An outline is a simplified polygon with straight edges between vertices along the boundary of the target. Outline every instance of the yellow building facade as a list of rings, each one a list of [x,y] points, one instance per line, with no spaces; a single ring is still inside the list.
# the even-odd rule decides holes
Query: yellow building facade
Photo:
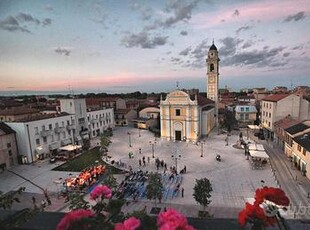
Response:
[[[186,141],[197,142],[201,136],[206,136],[213,129],[215,122],[214,116],[215,112],[214,106],[211,104],[214,102],[197,94],[191,95],[184,91],[179,90],[175,90],[168,94],[165,100],[161,100],[160,105],[161,138],[163,139],[177,141]]]

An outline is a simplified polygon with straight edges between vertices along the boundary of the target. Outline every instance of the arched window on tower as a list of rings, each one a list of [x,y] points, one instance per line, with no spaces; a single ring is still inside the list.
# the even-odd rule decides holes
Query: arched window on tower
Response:
[[[210,64],[210,72],[213,72],[214,70],[214,64]]]

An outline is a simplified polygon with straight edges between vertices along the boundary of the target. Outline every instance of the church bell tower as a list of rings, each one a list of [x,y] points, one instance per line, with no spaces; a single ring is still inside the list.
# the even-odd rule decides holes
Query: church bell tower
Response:
[[[206,61],[207,67],[207,97],[215,102],[215,110],[216,124],[218,127],[218,107],[219,99],[218,101],[219,95],[219,63],[220,59],[219,58],[217,49],[213,42],[208,52],[208,57]]]

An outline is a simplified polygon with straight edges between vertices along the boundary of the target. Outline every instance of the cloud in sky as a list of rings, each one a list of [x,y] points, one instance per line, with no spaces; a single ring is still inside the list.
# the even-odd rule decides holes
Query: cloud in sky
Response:
[[[72,50],[71,49],[71,48],[62,47],[58,47],[53,49],[55,53],[61,55],[70,56]]]
[[[239,34],[240,32],[250,30],[252,27],[253,29],[253,26],[247,25],[239,27],[236,31],[236,34]]]
[[[180,32],[180,35],[184,36],[188,35],[188,32],[183,30]]]
[[[8,16],[4,19],[0,21],[0,29],[1,29],[12,32],[18,31],[27,33],[31,33],[31,32],[28,27],[34,26],[32,25],[37,26],[41,24],[44,26],[46,26],[50,25],[52,21],[50,18],[46,18],[41,21],[37,18],[33,17],[31,14],[27,13],[20,12],[15,16]]]
[[[238,9],[236,9],[233,14],[233,16],[237,16],[237,18],[240,14]]]
[[[186,21],[190,19],[191,19],[192,14],[192,10],[197,6],[198,0],[195,0],[190,2],[186,2],[179,0],[175,0],[173,1],[168,1],[168,2],[165,9],[167,11],[165,12],[171,13],[172,11],[172,16],[170,16],[166,19],[161,22],[162,25],[167,28],[179,22],[180,21]]]
[[[29,33],[31,32],[27,29],[21,26],[16,18],[12,16],[9,16],[4,19],[0,21],[0,29],[12,32],[19,31],[27,33]]]
[[[306,15],[304,11],[303,11],[296,13],[297,14],[287,16],[284,20],[283,22],[299,21],[305,19],[306,17]]]
[[[157,47],[158,46],[162,46],[166,44],[167,42],[168,36],[151,36],[149,33],[145,32],[141,32],[137,34],[130,33],[124,36],[121,42],[122,45],[128,48],[137,47],[139,47],[145,49],[152,49]]]

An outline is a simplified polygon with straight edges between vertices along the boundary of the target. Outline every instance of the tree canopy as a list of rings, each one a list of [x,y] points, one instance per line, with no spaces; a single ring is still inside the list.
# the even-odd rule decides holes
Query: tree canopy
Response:
[[[213,191],[212,186],[209,180],[210,179],[204,178],[200,179],[196,179],[196,184],[195,184],[193,196],[196,201],[201,205],[203,206],[204,210],[211,202],[210,197],[211,199],[211,192]]]

